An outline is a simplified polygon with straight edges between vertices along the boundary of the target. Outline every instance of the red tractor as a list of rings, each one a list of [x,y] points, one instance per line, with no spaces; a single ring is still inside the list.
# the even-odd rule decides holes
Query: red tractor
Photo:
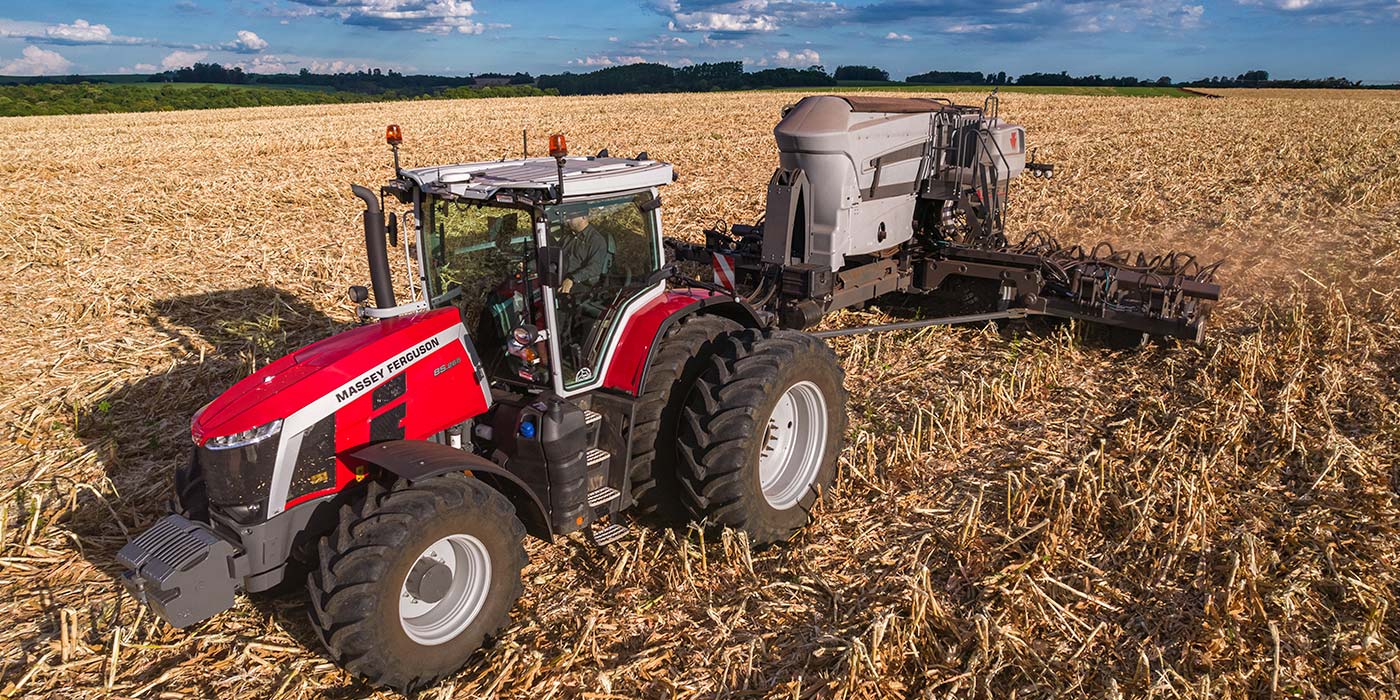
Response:
[[[804,525],[819,493],[834,477],[844,431],[842,372],[830,348],[799,332],[768,329],[746,301],[709,289],[675,284],[663,257],[659,188],[673,180],[672,166],[648,158],[566,157],[559,138],[547,158],[400,170],[379,195],[358,185],[353,191],[365,202],[365,235],[375,305],[360,309],[366,324],[293,352],[240,381],[193,416],[191,461],[177,472],[175,510],[120,550],[128,588],[174,626],[189,626],[233,606],[236,593],[265,591],[305,568],[315,623],[333,659],[372,682],[404,691],[430,684],[457,669],[506,622],[520,590],[526,534],[548,541],[580,530],[596,545],[608,544],[627,533],[617,514],[627,508],[677,522],[700,518],[746,531],[757,543],[783,540]],[[380,199],[409,209],[417,236],[407,249],[414,299],[400,305],[391,282],[388,245],[397,244],[398,215],[384,216]],[[354,288],[351,297],[364,301],[369,290]]]
[[[834,478],[846,423],[843,372],[822,336],[1041,314],[1088,320],[1130,332],[1199,338],[1218,289],[1188,255],[1139,260],[1057,247],[1046,239],[1009,245],[1000,225],[1009,180],[1023,172],[1049,177],[1052,167],[1027,161],[1023,130],[979,109],[930,100],[808,97],[787,113],[776,131],[783,160],[769,187],[767,216],[758,225],[708,231],[704,248],[662,238],[659,189],[673,180],[672,166],[647,157],[569,157],[562,136],[551,137],[549,157],[407,169],[398,168],[399,128],[388,128],[397,174],[377,193],[359,186],[372,289],[352,288],[363,324],[294,352],[240,381],[193,416],[191,460],[176,472],[174,510],[119,551],[128,588],[170,624],[187,627],[233,606],[237,592],[259,592],[305,575],[315,623],[333,660],[373,683],[408,692],[451,674],[506,623],[520,591],[526,534],[548,541],[579,531],[600,547],[625,536],[624,509],[672,522],[697,521],[744,531],[755,544],[780,542],[808,523],[813,504]],[[940,295],[971,303],[975,313],[858,329],[801,333],[826,313],[895,292]],[[415,236],[403,248],[411,299],[396,301],[388,256],[409,216]],[[714,265],[716,284],[685,277],[666,257]]]

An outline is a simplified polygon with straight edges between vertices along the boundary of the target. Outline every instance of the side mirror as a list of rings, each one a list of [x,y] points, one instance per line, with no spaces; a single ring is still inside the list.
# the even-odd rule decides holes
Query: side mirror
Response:
[[[388,242],[391,247],[397,247],[398,243],[398,218],[396,214],[391,212],[389,215],[387,227],[387,234]]]
[[[541,285],[556,288],[563,283],[563,269],[564,263],[563,248],[556,246],[545,246],[537,249],[537,269]]]

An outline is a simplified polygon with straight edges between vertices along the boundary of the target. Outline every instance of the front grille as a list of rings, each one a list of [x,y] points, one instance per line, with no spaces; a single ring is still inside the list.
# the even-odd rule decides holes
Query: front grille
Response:
[[[217,506],[238,506],[258,504],[266,500],[269,494],[279,440],[279,435],[273,435],[258,443],[232,449],[216,450],[200,447],[196,450],[196,457],[205,480],[210,503]]]

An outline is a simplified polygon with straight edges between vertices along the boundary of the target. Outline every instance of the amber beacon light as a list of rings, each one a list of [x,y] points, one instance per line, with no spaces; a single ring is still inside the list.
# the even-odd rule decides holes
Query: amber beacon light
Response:
[[[554,134],[549,137],[549,156],[556,158],[561,158],[566,157],[568,153],[566,140],[564,134]]]

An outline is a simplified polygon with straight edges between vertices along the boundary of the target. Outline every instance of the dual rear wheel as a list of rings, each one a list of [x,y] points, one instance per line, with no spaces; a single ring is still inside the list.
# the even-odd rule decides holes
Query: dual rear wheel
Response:
[[[757,544],[783,541],[808,522],[814,502],[834,477],[845,426],[843,375],[834,353],[822,340],[796,331],[744,329],[734,322],[714,315],[685,318],[667,333],[655,352],[637,411],[637,427],[633,437],[632,479],[634,500],[640,513],[671,524],[694,520],[745,531]]]
[[[756,544],[784,541],[810,522],[812,507],[834,479],[846,424],[843,372],[833,352],[822,340],[797,331],[749,329],[728,334],[715,342],[715,352],[688,395],[678,428],[678,461],[676,465],[683,501],[696,519],[746,532]]]

